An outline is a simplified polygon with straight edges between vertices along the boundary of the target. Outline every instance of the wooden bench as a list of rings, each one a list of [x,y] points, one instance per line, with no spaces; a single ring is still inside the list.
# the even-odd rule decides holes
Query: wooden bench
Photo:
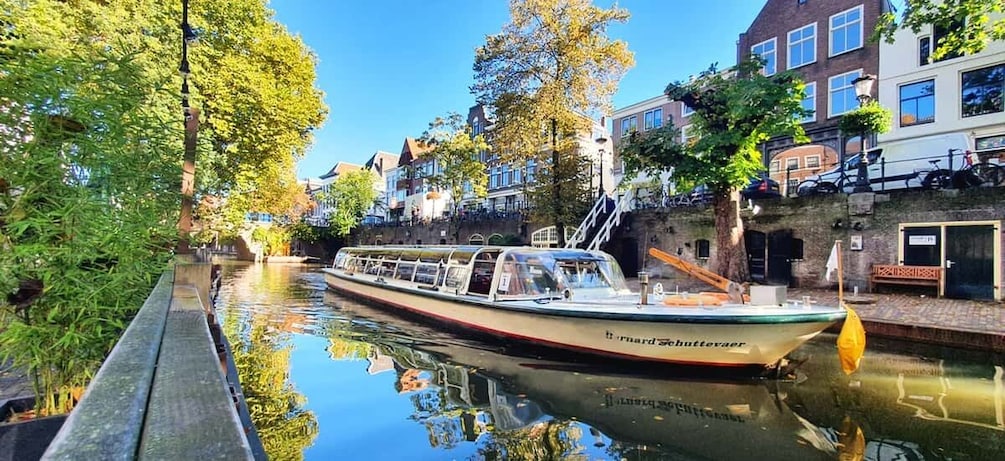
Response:
[[[935,287],[938,294],[941,294],[941,290],[943,275],[943,269],[939,266],[918,266],[896,265],[876,265],[874,264],[871,269],[871,273],[868,279],[868,288],[870,292],[874,292],[875,286],[881,284],[923,286]]]

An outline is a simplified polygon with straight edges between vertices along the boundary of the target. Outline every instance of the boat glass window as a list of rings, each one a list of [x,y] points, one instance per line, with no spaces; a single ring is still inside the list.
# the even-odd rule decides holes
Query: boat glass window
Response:
[[[419,264],[417,268],[414,280],[416,283],[433,285],[435,284],[438,268],[436,264]]]
[[[477,247],[461,247],[454,250],[452,254],[449,257],[449,264],[460,264],[465,265],[469,263],[471,259],[475,252],[480,249]]]
[[[412,280],[412,277],[415,270],[415,264],[411,263],[402,262],[398,264],[397,271],[395,275],[395,279],[406,280]]]
[[[496,262],[494,253],[479,253],[474,263],[472,272],[468,288],[468,293],[488,295],[490,291]]]
[[[428,249],[421,252],[420,258],[420,262],[433,263],[439,262],[446,259],[449,255],[449,250],[444,251],[444,249],[438,248],[433,249]]]
[[[461,288],[468,275],[468,271],[467,267],[451,266],[446,273],[446,278],[445,285],[449,288]]]
[[[339,251],[336,255],[333,263],[333,267],[337,269],[343,269],[345,266],[346,259],[348,252],[344,249]]]
[[[558,296],[560,292],[562,285],[550,268],[555,266],[556,262],[549,252],[535,252],[519,253],[509,253],[504,260],[497,293],[501,295],[520,297]]]

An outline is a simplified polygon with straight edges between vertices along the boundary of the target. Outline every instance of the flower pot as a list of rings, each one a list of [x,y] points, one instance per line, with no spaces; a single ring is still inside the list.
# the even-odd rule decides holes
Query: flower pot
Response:
[[[64,414],[11,423],[0,423],[0,461],[34,461],[40,459],[44,452],[67,418],[68,414]],[[34,397],[23,397],[0,401],[0,419],[4,420],[12,414],[30,410],[34,405],[35,401]]]

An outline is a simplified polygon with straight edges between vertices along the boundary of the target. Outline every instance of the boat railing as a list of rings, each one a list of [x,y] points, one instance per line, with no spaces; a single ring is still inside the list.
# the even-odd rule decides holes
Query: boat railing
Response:
[[[619,199],[616,204],[614,210],[608,217],[595,235],[593,239],[587,247],[587,250],[594,251],[599,250],[602,245],[610,240],[612,232],[620,225],[623,214],[631,209],[631,204],[634,197],[634,189],[628,189]]]
[[[590,211],[578,227],[572,236],[566,241],[566,248],[576,248],[579,243],[585,241],[590,230],[597,225],[597,221],[604,213],[606,208],[607,198],[607,194],[601,194],[596,201]]]

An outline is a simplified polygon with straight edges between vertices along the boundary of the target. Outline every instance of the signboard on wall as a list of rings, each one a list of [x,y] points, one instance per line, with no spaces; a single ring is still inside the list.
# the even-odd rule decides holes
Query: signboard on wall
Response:
[[[934,235],[910,235],[908,241],[908,245],[913,246],[933,246],[937,244],[937,237]]]

